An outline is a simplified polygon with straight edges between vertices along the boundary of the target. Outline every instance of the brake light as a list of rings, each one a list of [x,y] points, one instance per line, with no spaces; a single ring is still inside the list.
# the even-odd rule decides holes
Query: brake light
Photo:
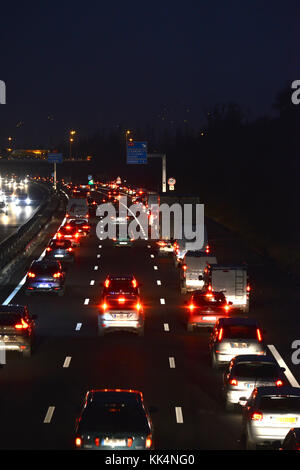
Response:
[[[74,248],[71,247],[67,248],[68,253],[69,252],[72,252],[74,250],[72,249]]]
[[[51,247],[47,247],[46,250],[48,252],[49,252],[53,249]]]
[[[15,326],[16,329],[27,329],[29,326],[27,322],[25,322],[25,321],[22,317],[21,319],[21,323],[17,323]]]
[[[64,227],[68,230],[72,229],[71,228],[71,227],[72,226],[68,225]]]
[[[206,297],[211,298],[214,296],[210,293],[208,293],[207,292]]]
[[[131,447],[133,443],[133,439],[132,438],[128,438],[127,441],[127,447]]]
[[[75,238],[78,238],[79,237],[79,233],[78,232],[75,234]]]
[[[256,332],[257,330],[257,337],[259,342],[263,341],[262,340],[262,336],[259,328],[257,328]]]
[[[164,246],[168,245],[167,244],[167,243],[163,241],[160,241],[156,243],[158,244],[158,245],[163,247]]]
[[[226,304],[224,307],[224,309],[227,313],[230,309],[230,305]]]
[[[84,229],[89,229],[89,226],[88,225],[84,225],[83,228]]]
[[[100,443],[100,442],[99,438],[95,438],[95,442],[94,440],[96,446],[99,447]]]
[[[212,286],[213,285],[209,284],[208,289],[208,291],[212,291]]]
[[[229,380],[230,385],[237,386],[238,385],[238,381],[235,379],[233,378]]]
[[[103,311],[105,311],[107,308],[107,304],[105,303],[102,304]]]
[[[282,386],[283,386],[283,381],[279,379],[276,381],[276,386],[279,386],[277,387]]]
[[[36,276],[35,273],[31,272],[28,272],[28,277],[33,278]]]
[[[104,283],[106,288],[108,288],[110,283],[110,282],[108,279],[104,281],[106,282]]]
[[[152,438],[149,436],[146,438],[145,447],[149,449],[150,447],[151,449],[152,443]]]
[[[135,289],[137,286],[137,282],[134,278],[132,281],[132,285]]]
[[[251,420],[258,421],[262,421],[263,417],[263,414],[260,412],[254,412],[253,414],[252,412],[251,419]]]
[[[184,264],[183,263],[182,268],[185,272],[187,270],[187,266],[188,265]]]
[[[53,278],[58,278],[62,276],[61,272],[58,272],[53,274]]]
[[[141,307],[142,307],[140,303],[137,303],[136,306],[137,311],[140,311]]]
[[[119,303],[123,303],[127,300],[123,297],[119,297],[118,300]]]
[[[221,328],[218,335],[218,341],[221,341],[223,336],[223,328]]]
[[[210,247],[211,246],[207,245],[206,244],[205,251],[207,254],[210,253]]]
[[[250,285],[247,285],[246,290],[248,292],[250,292],[251,288]]]
[[[192,304],[191,303],[188,307],[191,312],[195,309],[195,306]]]
[[[75,440],[75,446],[77,447],[81,447],[82,441],[80,437],[77,437]]]
[[[57,238],[61,238],[62,236],[62,235],[59,231],[57,234]]]

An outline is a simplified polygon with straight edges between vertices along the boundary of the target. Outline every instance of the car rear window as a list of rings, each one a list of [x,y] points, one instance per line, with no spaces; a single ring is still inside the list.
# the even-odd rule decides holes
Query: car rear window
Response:
[[[230,326],[225,326],[223,329],[223,338],[230,339],[257,339],[257,328],[256,326],[236,325],[232,325]]]
[[[295,412],[300,413],[300,397],[292,396],[291,397],[285,396],[280,397],[274,396],[263,396],[261,398],[259,407],[262,411],[271,412]]]
[[[31,271],[38,275],[39,274],[52,274],[56,272],[60,271],[60,270],[59,266],[55,264],[50,264],[52,265],[36,265],[31,268]]]
[[[266,363],[239,363],[234,366],[232,373],[238,377],[258,379],[263,378],[274,378],[272,377],[278,378],[278,368],[276,364]]]
[[[13,313],[6,313],[8,312],[2,313],[0,311],[0,326],[12,326],[21,321],[22,315]]]
[[[54,249],[57,248],[61,248],[65,249],[70,247],[71,245],[71,244],[70,240],[66,240],[58,241],[60,240],[56,240],[50,243],[50,247]]]
[[[222,306],[227,303],[226,302],[225,296],[220,294],[216,295],[208,296],[200,294],[195,294],[193,297],[193,303],[197,306],[201,307],[210,306]]]
[[[112,293],[113,292],[133,293],[134,293],[135,289],[132,285],[131,280],[126,280],[124,281],[110,281],[110,284],[108,288],[107,287],[107,291]]]

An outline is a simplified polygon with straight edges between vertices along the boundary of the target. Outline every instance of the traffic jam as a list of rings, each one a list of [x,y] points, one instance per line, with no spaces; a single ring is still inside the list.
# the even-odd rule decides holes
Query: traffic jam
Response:
[[[125,219],[121,217],[119,205],[120,197],[126,195],[131,204],[142,204],[148,219],[153,221],[150,204],[157,202],[157,195],[144,189],[122,186],[120,182],[96,183],[92,187],[61,182],[60,189],[66,200],[66,212],[62,222],[39,257],[31,262],[20,289],[29,297],[27,305],[14,304],[14,295],[9,295],[9,301],[2,304],[0,315],[0,327],[1,349],[7,353],[18,352],[28,361],[39,353],[36,343],[36,328],[40,317],[31,313],[31,301],[41,295],[45,303],[56,302],[58,310],[63,299],[51,300],[68,294],[68,279],[72,272],[80,274],[82,267],[81,251],[90,244],[93,252],[97,252],[97,263],[94,267],[95,275],[101,268],[98,262],[105,254],[105,250],[112,249],[115,257],[125,256],[126,262],[119,271],[101,272],[101,282],[96,283],[99,292],[97,303],[97,335],[100,343],[115,338],[121,332],[133,342],[140,341],[141,346],[149,333],[146,302],[143,293],[148,288],[131,268],[132,257],[143,252],[133,252],[135,244],[153,261],[155,274],[159,269],[159,263],[167,262],[176,280],[176,293],[181,299],[180,311],[184,320],[184,336],[196,342],[198,337],[205,338],[210,365],[216,376],[220,376],[224,413],[241,416],[239,449],[300,450],[300,439],[297,424],[300,419],[300,389],[290,383],[283,367],[278,362],[266,343],[264,326],[251,312],[252,287],[247,264],[219,264],[205,224],[203,248],[195,250],[187,249],[187,240],[170,238],[149,239],[148,235],[137,241],[130,233],[125,237],[119,233],[120,225],[134,220],[135,216],[129,211]],[[72,449],[129,450],[156,449],[156,429],[153,423],[156,411],[145,399],[143,390],[112,387],[108,384],[102,388],[90,388],[83,398],[70,439]],[[97,214],[98,205],[112,203],[117,215],[111,223],[116,225],[116,237],[109,241],[95,235],[97,225],[103,234],[105,226],[103,217]],[[183,422],[182,408],[175,407],[176,423]],[[55,407],[49,407],[44,422],[51,422]],[[170,331],[169,323],[164,321],[164,331]],[[170,357],[170,367],[175,367],[175,360]],[[85,297],[84,306],[89,305],[90,299]],[[165,305],[166,299],[160,297],[160,304]],[[82,323],[77,323],[76,330],[80,330]],[[91,280],[90,285],[95,287],[95,280]],[[157,279],[157,286],[161,286],[161,280]],[[138,262],[145,263],[142,257]]]

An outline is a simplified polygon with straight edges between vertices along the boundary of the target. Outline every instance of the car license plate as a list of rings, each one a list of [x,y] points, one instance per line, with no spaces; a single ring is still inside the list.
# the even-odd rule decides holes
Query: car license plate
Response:
[[[295,417],[279,417],[281,418],[277,418],[277,422],[284,423],[295,423],[297,422],[297,418]]]
[[[49,288],[49,284],[45,283],[42,283],[38,285],[40,286],[38,287],[43,288]]]
[[[231,347],[234,348],[246,348],[248,347],[247,343],[231,343]]]
[[[126,446],[126,440],[124,439],[116,439],[106,438],[102,440],[102,445],[114,447],[121,447]]]
[[[61,254],[56,254],[55,257],[59,258],[63,258],[65,256]]]
[[[211,320],[216,321],[216,317],[214,316],[203,316],[202,319],[205,320]]]

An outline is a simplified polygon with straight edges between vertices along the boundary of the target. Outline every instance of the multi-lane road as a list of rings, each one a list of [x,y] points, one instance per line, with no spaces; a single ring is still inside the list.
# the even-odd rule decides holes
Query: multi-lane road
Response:
[[[142,391],[147,405],[156,407],[153,417],[155,449],[240,449],[241,415],[237,412],[228,414],[224,409],[221,389],[222,373],[212,369],[208,352],[208,330],[193,334],[187,333],[184,318],[184,296],[180,295],[178,271],[171,258],[158,258],[153,240],[135,241],[133,248],[115,248],[112,241],[99,239],[96,235],[96,224],[100,221],[93,218],[90,237],[83,241],[77,252],[77,260],[68,268],[66,293],[62,298],[49,294],[43,294],[26,297],[22,288],[14,290],[25,273],[16,272],[15,283],[1,291],[1,303],[14,291],[15,295],[9,302],[28,305],[32,313],[37,314],[37,348],[32,357],[25,360],[11,354],[1,372],[1,449],[74,449],[74,427],[86,390],[93,388],[134,388]],[[299,368],[291,363],[291,344],[298,334],[297,292],[287,277],[250,250],[232,234],[211,221],[206,221],[210,244],[216,253],[219,262],[234,263],[248,261],[252,287],[249,316],[258,317],[267,331],[266,341],[286,364],[290,381],[300,381]],[[100,300],[101,284],[108,274],[134,274],[142,285],[141,290],[146,317],[144,338],[128,333],[111,333],[102,338],[97,336],[97,314]]]

